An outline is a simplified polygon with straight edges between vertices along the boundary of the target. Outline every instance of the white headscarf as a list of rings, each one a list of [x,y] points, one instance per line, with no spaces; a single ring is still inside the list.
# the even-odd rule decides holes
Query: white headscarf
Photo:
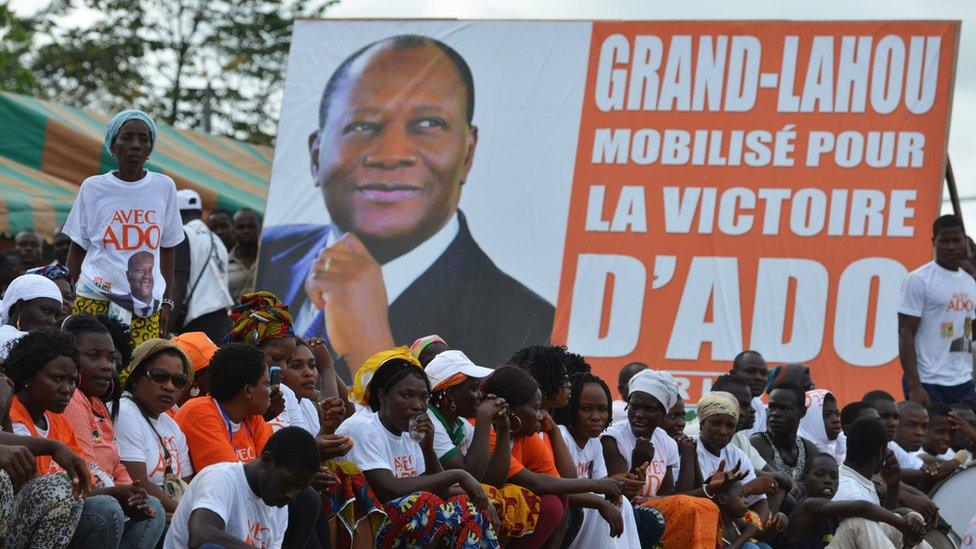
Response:
[[[836,456],[837,440],[829,440],[823,418],[823,405],[825,397],[829,394],[833,396],[831,392],[825,389],[814,389],[806,392],[806,413],[801,420],[798,430],[798,435],[814,444],[820,451]]]
[[[628,383],[628,391],[630,395],[636,392],[643,392],[648,394],[655,398],[663,405],[665,413],[675,406],[679,395],[679,390],[676,382],[669,372],[663,371],[658,371],[645,369],[633,376]]]
[[[52,298],[62,305],[62,295],[56,283],[43,276],[34,274],[25,274],[14,279],[7,288],[0,303],[0,325],[7,324],[10,318],[10,309],[18,302],[41,298]]]

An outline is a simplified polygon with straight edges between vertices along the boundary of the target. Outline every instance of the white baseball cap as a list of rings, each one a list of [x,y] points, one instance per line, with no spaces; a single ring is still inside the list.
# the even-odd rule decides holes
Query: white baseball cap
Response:
[[[178,208],[180,211],[187,210],[202,210],[202,201],[200,195],[195,191],[191,189],[183,189],[177,191],[177,198]]]
[[[491,369],[475,365],[461,350],[448,350],[438,354],[428,363],[424,370],[429,380],[432,391],[441,390],[451,387],[451,385],[439,387],[451,378],[458,374],[477,379],[485,378],[495,371]]]

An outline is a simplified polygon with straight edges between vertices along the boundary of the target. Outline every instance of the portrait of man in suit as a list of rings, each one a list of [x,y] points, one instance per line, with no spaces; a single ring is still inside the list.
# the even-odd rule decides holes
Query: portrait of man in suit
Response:
[[[131,255],[127,262],[126,276],[129,287],[129,293],[125,295],[119,295],[108,293],[103,293],[109,300],[126,309],[147,316],[157,309],[159,304],[158,300],[154,299],[154,277],[155,259],[151,252],[140,251]]]
[[[497,267],[479,246],[458,206],[474,157],[480,135],[474,122],[475,84],[469,65],[454,49],[433,38],[404,34],[368,44],[345,59],[329,78],[321,97],[317,130],[309,136],[312,181],[321,191],[330,224],[279,225],[264,228],[257,287],[273,291],[292,308],[299,334],[325,338],[335,354],[344,358],[352,372],[373,353],[435,332],[453,347],[461,349],[477,363],[492,366],[503,363],[517,348],[549,340],[553,319],[553,306]]]

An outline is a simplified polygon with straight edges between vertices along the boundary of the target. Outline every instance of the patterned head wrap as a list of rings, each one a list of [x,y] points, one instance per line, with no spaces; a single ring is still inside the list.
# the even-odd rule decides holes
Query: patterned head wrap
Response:
[[[677,402],[679,392],[677,384],[671,374],[665,371],[657,371],[646,369],[639,372],[632,377],[628,384],[629,393],[639,392],[643,392],[648,394],[660,402],[664,408],[665,412],[669,411]]]
[[[110,152],[110,146],[117,136],[123,124],[128,121],[133,120],[139,120],[145,123],[149,129],[150,133],[150,153],[155,145],[157,133],[157,128],[155,122],[149,115],[142,111],[133,109],[128,109],[117,113],[106,125],[104,129],[104,148]]]
[[[76,286],[71,282],[69,269],[66,267],[59,264],[54,264],[35,268],[28,270],[26,274],[36,274],[54,281],[65,280],[69,285],[73,292]]]
[[[225,342],[242,342],[257,346],[267,341],[295,335],[293,329],[293,320],[287,305],[282,304],[277,296],[269,292],[261,291],[244,294],[241,298],[241,303],[233,308],[230,313],[232,324],[231,330],[225,338]]]
[[[179,356],[183,365],[183,372],[188,378],[191,384],[194,376],[194,370],[190,361],[180,347],[175,343],[170,340],[158,338],[152,338],[141,343],[134,349],[130,363],[120,370],[118,375],[121,384],[125,386],[126,382],[135,370],[146,362],[146,360],[165,350],[171,350],[176,352]]]
[[[730,393],[723,391],[713,391],[702,396],[697,405],[697,415],[702,423],[710,416],[722,414],[733,416],[737,421],[740,413],[738,400]]]
[[[794,383],[803,387],[803,379],[809,372],[809,368],[802,364],[794,363],[777,366],[769,370],[767,378],[766,392],[771,392],[773,388],[787,382]]]
[[[400,359],[414,365],[418,368],[422,368],[419,362],[405,345],[396,348],[379,352],[369,357],[355,373],[352,386],[348,389],[348,397],[350,401],[367,407],[369,406],[369,384],[377,370],[385,363],[394,359]]]
[[[427,346],[433,343],[440,343],[446,346],[448,344],[438,335],[434,334],[419,338],[410,346],[409,351],[413,356],[419,360],[420,355]]]

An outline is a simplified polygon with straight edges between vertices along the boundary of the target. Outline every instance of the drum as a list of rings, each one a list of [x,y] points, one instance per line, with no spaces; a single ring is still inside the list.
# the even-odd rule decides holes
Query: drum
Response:
[[[933,529],[924,536],[924,541],[928,543],[932,549],[959,549],[961,546],[961,539],[951,530],[944,532],[938,529]]]
[[[957,471],[930,490],[929,496],[940,509],[940,514],[951,527],[955,533],[961,536],[967,532],[970,522],[976,514],[976,499],[973,495],[976,491],[976,467],[971,467]]]

